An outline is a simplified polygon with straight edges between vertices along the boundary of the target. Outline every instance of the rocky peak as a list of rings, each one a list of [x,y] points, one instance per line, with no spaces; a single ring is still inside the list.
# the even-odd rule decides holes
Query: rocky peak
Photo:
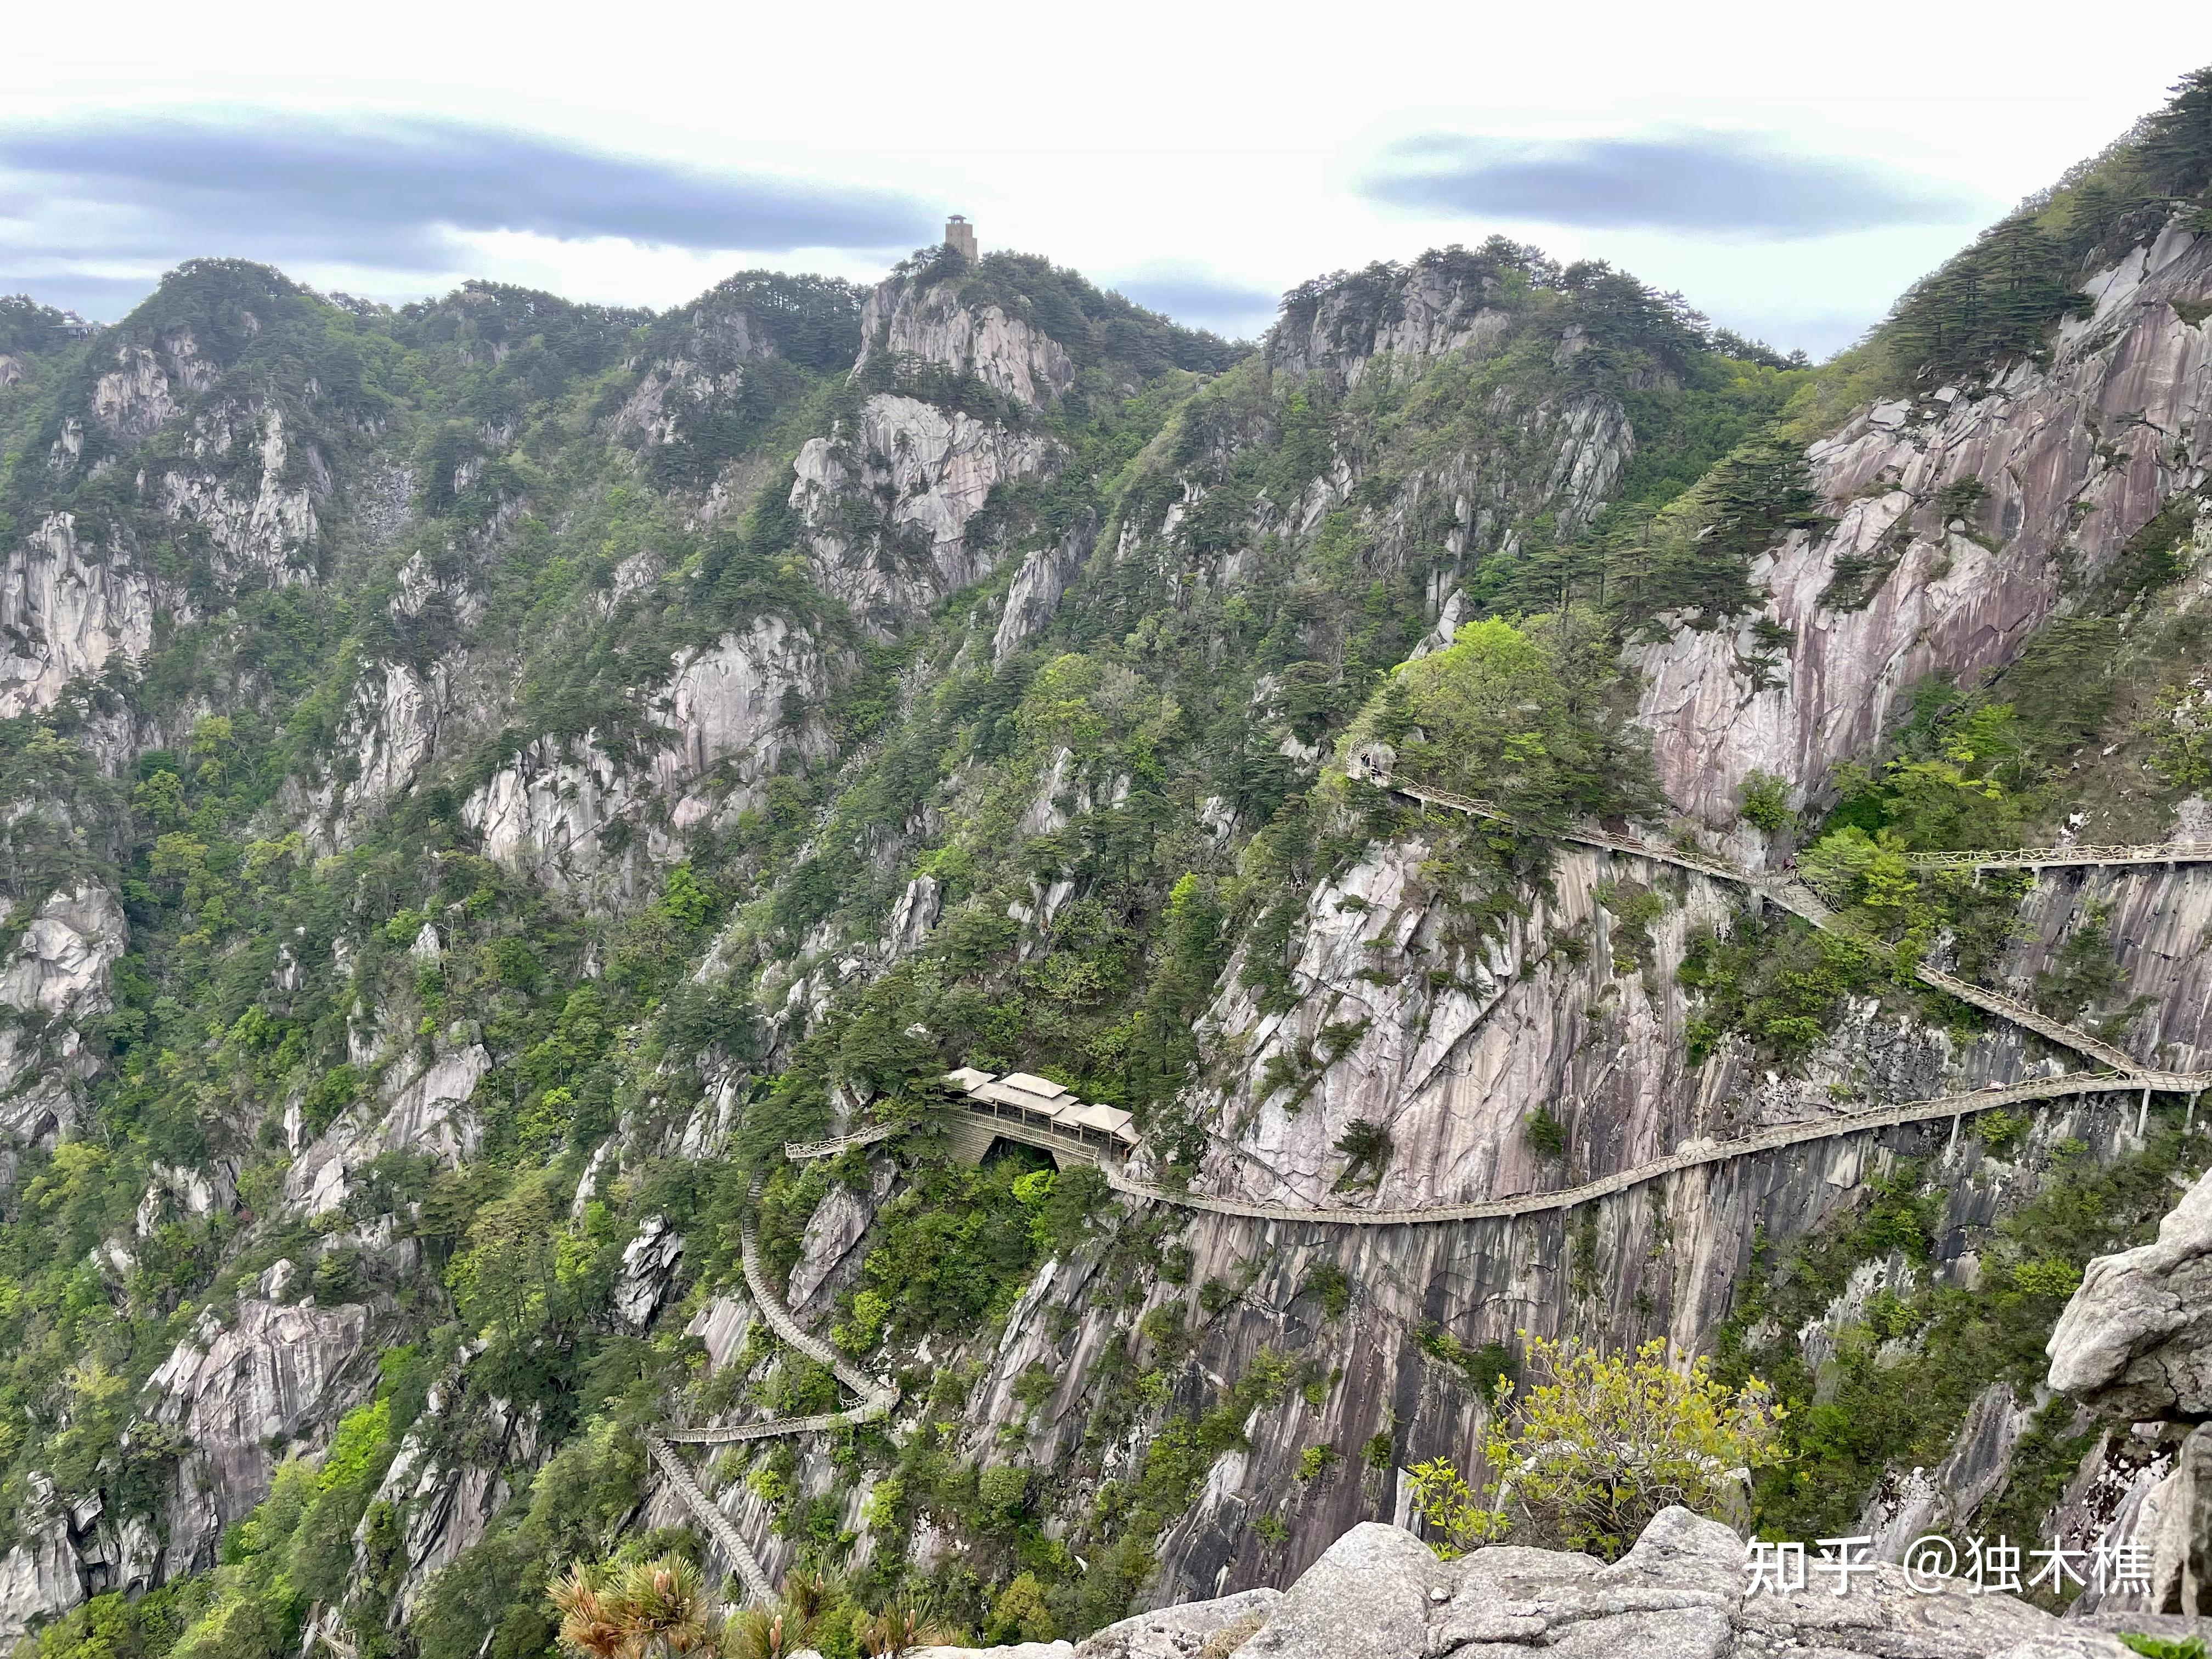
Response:
[[[2136,1599],[2160,1613],[2212,1617],[2212,1564],[2205,1553],[2212,1537],[2212,1173],[2191,1186],[2149,1244],[2092,1261],[2048,1342],[2050,1388],[2073,1395],[2120,1424],[2150,1422],[2192,1425],[2133,1510],[2133,1536],[2151,1547],[2151,1591]]]
[[[2093,1261],[2049,1341],[2050,1384],[2055,1389],[2082,1397],[2119,1417],[2193,1422],[2212,1421],[2212,1174],[2196,1181],[2161,1224],[2155,1242]]]
[[[1065,347],[1018,308],[986,299],[972,305],[965,296],[966,283],[957,279],[933,280],[927,273],[889,278],[870,295],[860,318],[861,355],[853,374],[863,380],[872,362],[895,367],[902,358],[939,367],[956,375],[972,374],[999,395],[1035,410],[1055,403],[1073,384],[1076,368]]]
[[[1829,516],[1824,527],[1792,531],[1753,567],[1760,608],[1721,623],[1690,616],[1662,641],[1632,650],[1663,785],[1676,805],[1717,827],[1733,822],[1742,781],[1755,769],[1790,778],[1816,794],[1837,762],[1865,750],[1899,718],[1906,690],[1939,669],[1962,682],[2009,662],[2069,596],[2110,569],[2178,491],[2202,488],[2212,401],[2212,340],[2186,319],[2212,295],[2212,239],[2171,228],[2087,281],[2094,310],[2062,325],[2047,364],[2017,358],[1987,387],[1943,386],[1870,404],[1808,450],[1808,466]],[[1972,523],[1938,509],[1946,491],[1978,500]],[[1760,632],[1788,641],[1778,655],[1759,643]]]
[[[1513,258],[1488,247],[1474,254],[1458,248],[1430,252],[1407,265],[1377,263],[1355,273],[1340,273],[1307,283],[1286,297],[1282,315],[1268,336],[1265,349],[1271,369],[1291,376],[1321,374],[1340,390],[1357,385],[1372,358],[1387,353],[1423,361],[1502,333],[1511,320],[1507,305],[1508,272],[1519,269]]]

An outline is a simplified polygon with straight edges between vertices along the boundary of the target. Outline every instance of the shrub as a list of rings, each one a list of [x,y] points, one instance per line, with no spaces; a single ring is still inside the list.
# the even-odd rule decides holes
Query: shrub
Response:
[[[1353,1121],[1334,1143],[1334,1149],[1347,1158],[1346,1167],[1335,1184],[1339,1189],[1376,1183],[1391,1155],[1393,1146],[1389,1129],[1379,1122],[1361,1119]]]
[[[1524,1133],[1531,1147],[1544,1159],[1556,1159],[1564,1156],[1566,1149],[1566,1134],[1564,1124],[1545,1107],[1540,1107],[1526,1118]]]
[[[1451,647],[1400,667],[1354,723],[1346,742],[1352,748],[1376,739],[1394,745],[1404,775],[1480,795],[1531,824],[1563,823],[1576,817],[1634,808],[1652,797],[1648,744],[1633,734],[1607,700],[1616,666],[1593,618],[1578,612],[1533,619],[1522,628],[1496,617],[1462,625]]]
[[[1433,1545],[1447,1559],[1474,1545],[1508,1536],[1616,1559],[1659,1510],[1675,1504],[1708,1513],[1723,1507],[1733,1493],[1735,1470],[1771,1465],[1781,1456],[1780,1409],[1757,1377],[1733,1389],[1713,1379],[1703,1357],[1681,1371],[1668,1364],[1663,1341],[1647,1342],[1632,1355],[1604,1353],[1575,1341],[1530,1343],[1528,1359],[1540,1382],[1518,1397],[1510,1381],[1502,1385],[1482,1454],[1491,1477],[1479,1498],[1448,1459],[1431,1459],[1412,1468],[1415,1509],[1441,1535]]]
[[[1341,1268],[1330,1261],[1315,1264],[1304,1277],[1301,1288],[1320,1299],[1326,1317],[1333,1320],[1340,1316],[1347,1310],[1351,1297],[1350,1280]]]
[[[1789,805],[1789,786],[1785,779],[1760,769],[1754,769],[1746,776],[1740,793],[1740,817],[1768,834],[1778,833],[1789,825],[1794,816]]]

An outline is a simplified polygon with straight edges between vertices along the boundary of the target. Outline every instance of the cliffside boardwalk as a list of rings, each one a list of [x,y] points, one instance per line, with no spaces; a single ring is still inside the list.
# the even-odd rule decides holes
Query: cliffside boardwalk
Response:
[[[824,1431],[878,1420],[888,1415],[901,1398],[897,1388],[887,1380],[868,1376],[830,1346],[806,1331],[775,1294],[761,1268],[755,1226],[749,1215],[741,1230],[741,1256],[745,1279],[761,1316],[780,1340],[831,1371],[843,1386],[860,1396],[860,1404],[850,1409],[734,1426],[664,1430],[645,1437],[648,1452],[668,1480],[673,1492],[723,1550],[748,1595],[759,1601],[771,1599],[775,1591],[763,1567],[727,1514],[706,1494],[689,1467],[673,1449],[674,1444],[723,1444]],[[757,1185],[749,1200],[757,1199]]]
[[[1130,1176],[1113,1150],[1086,1143],[1007,1107],[1006,1082],[1033,1088],[1041,1079],[1000,1079],[963,1069],[946,1079],[963,1088],[979,1132],[1039,1145],[1059,1158],[1098,1163],[1114,1191],[1201,1212],[1254,1218],[1359,1226],[1432,1224],[1562,1211],[1680,1171],[1823,1139],[1982,1111],[2012,1103],[2124,1091],[2196,1095],[2212,1086],[2212,1073],[2185,1073],[2154,1070],[2104,1039],[2045,1015],[2008,994],[1980,987],[1921,963],[1912,969],[1919,981],[2112,1069],[2069,1073],[1964,1093],[1779,1125],[1727,1141],[1691,1143],[1665,1156],[1571,1188],[1456,1204],[1394,1210],[1295,1206],[1212,1196],[1143,1182]],[[1592,828],[1543,832],[1553,838],[1670,865],[1747,888],[1818,927],[1881,951],[1887,947],[1846,922],[1807,884],[1796,877],[1756,875],[1703,849],[1654,842]],[[1924,855],[1928,867],[2034,868],[2212,862],[2212,842],[2025,848]],[[1489,802],[1369,772],[1369,780],[1415,800],[1511,826],[1512,819]],[[829,1156],[897,1133],[897,1126],[875,1125],[838,1138],[785,1145],[786,1156],[796,1159]]]
[[[1754,875],[1711,854],[1595,830],[1563,830],[1540,832],[1547,836],[1663,862],[1749,888],[1820,929],[1881,951],[1887,947],[1843,921],[1802,879]],[[1924,964],[1914,964],[1915,978],[2134,1079],[2153,1075],[2140,1061],[2099,1037],[2048,1017],[2008,994],[1974,985]],[[2032,849],[1921,855],[1929,867],[2045,867],[2212,862],[2212,844],[2193,842],[2153,846]],[[1369,774],[1371,781],[1411,799],[1513,827],[1513,820],[1489,802]]]
[[[969,1126],[957,1137],[976,1157],[995,1139],[1014,1139],[1049,1152],[1056,1160],[1097,1163],[1111,1190],[1139,1199],[1227,1217],[1339,1226],[1377,1227],[1449,1224],[1565,1211],[1676,1173],[1817,1140],[1987,1110],[2013,1103],[2118,1091],[2197,1094],[2212,1087],[2212,1073],[2179,1073],[2152,1069],[2105,1040],[2046,1016],[2015,998],[1917,963],[1912,972],[1921,981],[2109,1067],[1769,1127],[1727,1141],[1695,1140],[1627,1170],[1553,1191],[1409,1209],[1300,1206],[1207,1195],[1141,1181],[1127,1174],[1121,1154],[1134,1148],[1126,1115],[1086,1106],[1058,1085],[1019,1073],[1005,1079],[963,1067],[945,1080],[962,1090]],[[727,1515],[708,1497],[673,1445],[737,1443],[847,1427],[887,1417],[900,1398],[889,1381],[870,1377],[803,1328],[771,1291],[760,1267],[754,1227],[749,1219],[741,1232],[744,1273],[761,1316],[781,1340],[829,1369],[860,1401],[850,1409],[736,1426],[665,1430],[647,1437],[647,1448],[677,1494],[727,1555],[749,1595],[765,1600],[774,1594],[764,1571]],[[1546,836],[1662,863],[1749,889],[1812,925],[1878,951],[1887,948],[1844,921],[1802,878],[1751,873],[1709,852],[1594,830],[1545,830]],[[1911,855],[1917,866],[1932,868],[2043,868],[2212,863],[2212,842],[2142,846],[2081,846]],[[1370,781],[1414,800],[1517,828],[1492,803],[1369,773]],[[817,1141],[785,1143],[786,1158],[815,1159],[883,1141],[914,1126],[884,1122]]]

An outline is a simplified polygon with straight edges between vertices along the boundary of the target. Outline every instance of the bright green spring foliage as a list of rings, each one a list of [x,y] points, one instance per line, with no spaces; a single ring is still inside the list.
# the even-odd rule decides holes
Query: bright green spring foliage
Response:
[[[1599,621],[1588,611],[1573,611],[1518,623],[1493,617],[1462,625],[1450,647],[1401,666],[1352,726],[1346,743],[1352,747],[1378,739],[1396,749],[1399,775],[1491,800],[1519,820],[1539,826],[1632,807],[1644,800],[1650,788],[1649,750],[1630,732],[1619,704],[1614,653]]]
[[[1437,1534],[1431,1545],[1447,1560],[1482,1544],[1508,1538],[1617,1559],[1660,1510],[1676,1504],[1708,1514],[1736,1505],[1748,1471],[1779,1461],[1784,1412],[1756,1376],[1733,1387],[1715,1379],[1702,1356],[1681,1370],[1668,1363],[1663,1341],[1650,1341],[1630,1353],[1606,1353],[1576,1340],[1534,1339],[1526,1358],[1534,1381],[1524,1394],[1509,1375],[1499,1379],[1482,1453],[1490,1480],[1478,1495],[1449,1459],[1431,1459],[1411,1468],[1416,1510]]]

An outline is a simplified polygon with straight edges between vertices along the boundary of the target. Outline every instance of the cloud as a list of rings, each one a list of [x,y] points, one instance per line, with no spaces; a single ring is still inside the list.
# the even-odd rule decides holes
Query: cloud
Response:
[[[597,150],[552,135],[432,117],[325,118],[248,110],[141,116],[101,116],[0,129],[0,212],[16,222],[9,240],[63,258],[168,261],[201,252],[242,253],[283,263],[327,263],[373,270],[444,272],[455,267],[455,234],[512,232],[573,241],[613,237],[647,247],[778,252],[803,248],[904,250],[933,236],[933,216],[917,199],[895,192],[755,172],[708,169]]]
[[[1899,225],[1971,223],[1990,206],[1982,198],[1957,185],[1855,157],[1822,155],[1787,148],[1762,135],[1692,130],[1642,137],[1546,141],[1436,132],[1403,139],[1387,148],[1358,187],[1370,200],[1438,216],[1477,216],[1507,221],[1602,229],[1644,228],[1783,240]]]
[[[1250,337],[1264,330],[1275,316],[1280,297],[1275,290],[1218,276],[1196,267],[1172,264],[1152,267],[1115,281],[1112,285],[1127,297],[1186,326],[1208,329],[1235,337]]]

